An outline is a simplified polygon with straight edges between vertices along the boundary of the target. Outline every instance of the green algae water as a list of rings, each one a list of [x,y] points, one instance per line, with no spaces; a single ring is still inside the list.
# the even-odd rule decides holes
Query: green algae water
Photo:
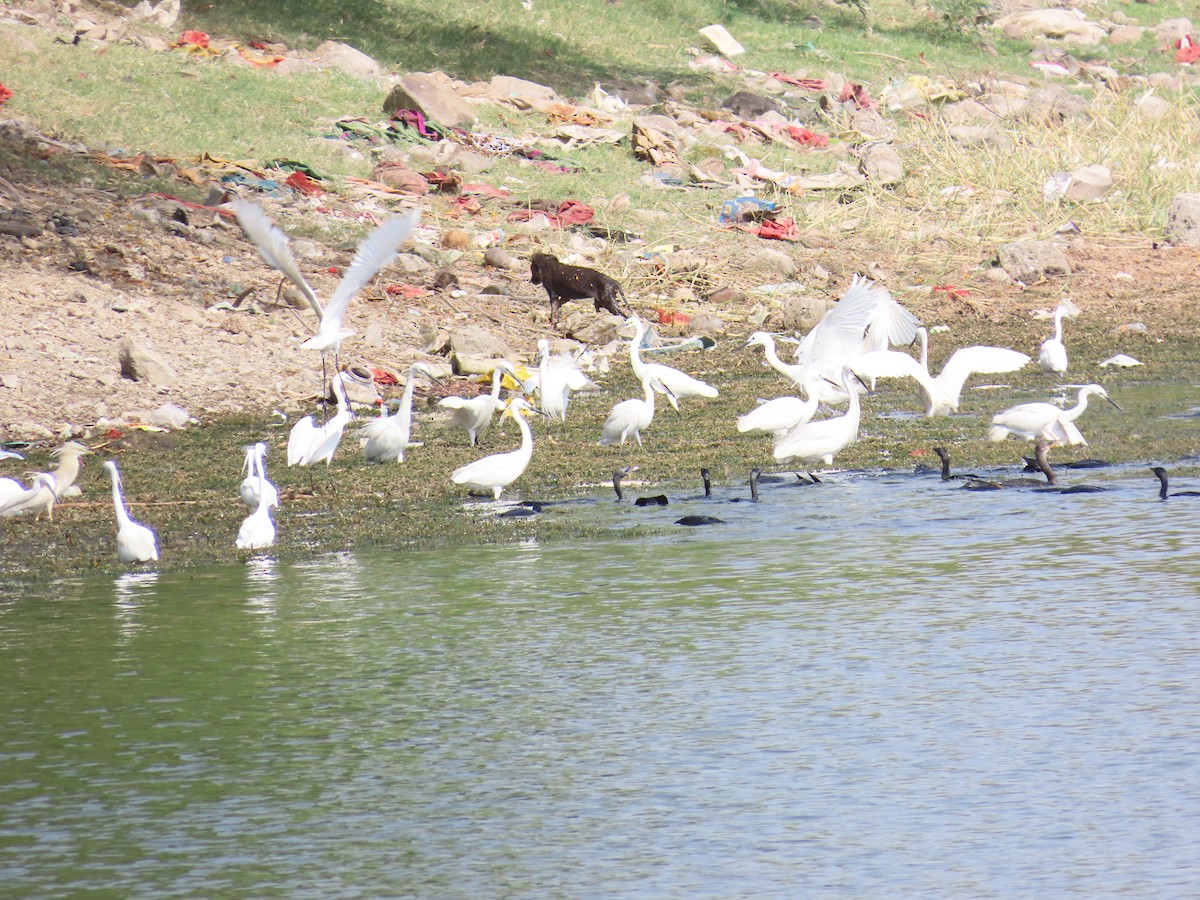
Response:
[[[0,606],[0,897],[735,897],[1109,894],[1192,896],[1200,885],[1200,660],[1194,631],[1200,596],[1199,497],[1159,501],[1150,473],[1133,469],[1101,476],[1106,493],[1061,496],[1020,491],[973,493],[930,477],[841,474],[810,488],[764,485],[761,503],[729,502],[742,488],[645,511],[604,497],[543,512],[618,530],[637,522],[669,529],[661,536],[467,549],[324,555],[301,563],[261,558],[209,570],[81,578],[9,590]],[[673,527],[680,514],[704,512],[725,521],[708,529]]]

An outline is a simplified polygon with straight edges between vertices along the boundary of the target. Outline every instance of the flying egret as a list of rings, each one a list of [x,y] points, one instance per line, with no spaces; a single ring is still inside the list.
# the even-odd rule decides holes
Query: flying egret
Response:
[[[150,528],[131,519],[127,513],[122,494],[121,481],[116,462],[108,459],[103,465],[111,477],[113,502],[118,527],[117,536],[117,550],[119,559],[126,563],[136,562],[157,561],[159,557],[156,535]]]
[[[1168,494],[1168,487],[1169,485],[1167,473],[1163,467],[1155,466],[1150,469],[1160,483],[1159,498],[1164,501],[1169,497],[1200,497],[1200,491],[1190,490],[1178,491]]]
[[[796,458],[806,462],[822,461],[828,465],[832,464],[835,455],[856,439],[861,417],[861,402],[855,384],[856,375],[849,369],[842,369],[841,383],[849,399],[847,411],[844,415],[828,419],[799,423],[776,440],[772,456],[781,463]]]
[[[1068,355],[1063,339],[1063,317],[1073,317],[1072,307],[1059,304],[1053,315],[1055,328],[1054,335],[1042,342],[1039,354],[1039,362],[1043,371],[1049,373],[1066,373],[1068,366]]]
[[[49,473],[36,473],[28,488],[21,487],[18,482],[14,482],[20,489],[10,494],[6,502],[0,504],[0,516],[11,517],[27,511],[34,511],[36,518],[43,511],[49,511],[52,517],[53,504],[58,498],[54,476]]]
[[[967,379],[974,373],[989,374],[1005,373],[1018,370],[1031,360],[1028,355],[1006,348],[986,346],[974,346],[957,349],[950,357],[937,376],[931,376],[928,367],[928,335],[925,328],[919,326],[917,333],[921,346],[920,361],[899,351],[879,350],[863,354],[853,362],[852,368],[860,378],[912,378],[917,381],[926,409],[926,417],[947,416],[958,408],[963,387]]]
[[[49,474],[53,484],[53,490],[43,486],[35,490],[22,492],[19,499],[13,494],[12,485],[5,484],[0,490],[0,515],[12,516],[31,511],[37,518],[44,512],[52,522],[54,504],[65,497],[67,492],[75,481],[82,463],[82,457],[91,453],[87,447],[75,441],[70,441],[51,452],[60,461],[55,470]],[[19,488],[19,483],[6,479]],[[10,495],[5,501],[2,495]]]
[[[1079,389],[1077,404],[1066,410],[1047,402],[1036,402],[1017,405],[994,416],[988,435],[990,441],[1001,441],[1010,435],[1026,440],[1035,440],[1044,437],[1056,443],[1073,445],[1087,443],[1082,434],[1074,423],[1087,407],[1089,396],[1101,396],[1117,409],[1122,409],[1109,396],[1104,388],[1097,384],[1089,384]]]
[[[564,423],[571,392],[597,387],[583,372],[573,357],[551,354],[548,340],[544,338],[538,341],[538,369],[536,385],[541,411],[551,419]]]
[[[264,495],[269,507],[279,507],[279,495],[276,486],[267,478],[265,470],[265,458],[268,448],[265,443],[259,442],[245,448],[245,455],[242,472],[246,473],[239,487],[239,495],[243,503],[252,511],[258,507],[260,498]]]
[[[517,382],[521,382],[513,366],[506,361],[500,360],[493,369],[491,393],[469,398],[454,396],[440,400],[438,406],[454,411],[450,421],[451,426],[466,428],[471,446],[477,446],[479,437],[489,428],[496,412],[503,409],[500,393],[503,379],[506,374]]]
[[[630,435],[636,439],[639,447],[643,446],[641,431],[648,428],[653,420],[655,412],[654,394],[662,386],[645,379],[642,383],[644,398],[625,399],[614,406],[602,427],[602,435],[598,443],[601,447],[617,443],[623,446]]]
[[[258,503],[253,512],[244,519],[240,526],[235,545],[238,549],[264,549],[273,545],[276,537],[276,528],[270,514],[271,506],[267,489],[264,469],[260,467],[257,469],[258,491]]]
[[[345,427],[353,418],[347,393],[341,380],[336,378],[332,381],[338,402],[338,412],[322,426],[316,426],[313,417],[309,415],[297,422],[290,431],[287,449],[287,463],[289,467],[297,465],[308,466],[324,460],[328,466],[342,438]]]
[[[436,376],[424,363],[416,362],[409,367],[402,395],[395,413],[390,416],[383,416],[372,419],[357,432],[357,436],[362,442],[363,450],[367,463],[374,464],[404,460],[405,452],[408,448],[423,446],[422,442],[411,441],[412,411],[412,401],[416,377],[420,374],[436,381]]]
[[[292,255],[287,238],[256,204],[239,199],[234,206],[236,215],[246,234],[257,246],[265,261],[292,281],[305,297],[320,319],[320,323],[317,334],[301,343],[301,347],[320,351],[324,361],[326,351],[333,350],[336,354],[342,341],[355,333],[344,329],[344,320],[350,301],[357,292],[394,258],[419,221],[419,211],[415,210],[404,216],[388,220],[371,232],[361,244],[324,310],[313,290],[304,279]]]
[[[532,433],[522,414],[527,411],[533,411],[533,407],[521,397],[511,399],[502,416],[512,416],[516,421],[521,433],[521,446],[516,450],[490,455],[456,469],[449,479],[455,484],[462,485],[471,490],[492,492],[494,499],[498,500],[504,489],[521,476],[531,461],[533,449]]]
[[[625,320],[633,325],[634,333],[630,343],[630,354],[631,366],[636,377],[643,382],[650,382],[657,393],[664,394],[673,408],[679,413],[678,399],[692,397],[716,398],[719,394],[718,389],[675,368],[658,363],[644,363],[640,356],[640,345],[645,335],[645,325],[639,317],[635,316]]]

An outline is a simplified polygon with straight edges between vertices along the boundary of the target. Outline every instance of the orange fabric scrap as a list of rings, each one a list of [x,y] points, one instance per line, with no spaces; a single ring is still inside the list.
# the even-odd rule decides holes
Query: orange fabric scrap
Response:
[[[14,95],[13,91],[1,83],[0,84],[0,105],[2,105]]]
[[[404,299],[414,299],[422,297],[426,295],[427,291],[420,287],[409,284],[396,285],[398,284],[391,284],[386,287],[385,291],[388,295],[393,296],[400,297]]]
[[[205,32],[193,30],[186,30],[181,33],[179,40],[172,46],[193,46],[205,49],[209,48],[209,35]]]
[[[791,139],[802,145],[809,146],[816,148],[823,148],[829,146],[829,137],[823,134],[812,132],[805,128],[798,126],[789,124],[786,128],[786,132]]]
[[[394,385],[398,384],[398,379],[391,373],[383,369],[377,368],[372,368],[371,371],[374,383],[382,385]]]
[[[821,91],[826,89],[827,83],[821,79],[790,76],[784,73],[778,72],[771,72],[770,76],[784,83],[813,91]]]
[[[962,299],[969,297],[971,293],[970,289],[958,288],[952,285],[935,285],[932,290],[933,294],[944,293],[947,299],[953,300]]]
[[[326,192],[313,178],[298,170],[291,173],[284,182],[287,186],[303,194],[313,196],[323,196]]]

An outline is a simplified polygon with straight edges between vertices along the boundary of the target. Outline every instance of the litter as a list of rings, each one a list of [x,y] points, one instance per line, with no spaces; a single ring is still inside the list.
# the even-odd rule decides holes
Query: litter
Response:
[[[1125,354],[1117,354],[1099,363],[1099,367],[1107,367],[1111,366],[1124,367],[1130,367],[1143,365],[1141,362],[1132,357]]]

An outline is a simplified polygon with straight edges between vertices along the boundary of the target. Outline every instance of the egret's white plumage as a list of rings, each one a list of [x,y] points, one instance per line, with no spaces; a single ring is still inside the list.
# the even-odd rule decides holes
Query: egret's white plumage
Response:
[[[371,420],[357,432],[357,437],[361,440],[366,461],[372,465],[395,461],[403,462],[406,449],[423,446],[424,443],[411,440],[412,414],[412,402],[416,376],[421,375],[437,380],[435,375],[425,364],[417,362],[410,366],[398,407],[393,415],[378,417]]]
[[[55,480],[51,473],[36,473],[27,488],[14,480],[7,479],[17,486],[15,490],[6,486],[5,491],[7,499],[0,503],[0,515],[9,517],[30,511],[35,512],[35,517],[44,511],[52,511],[54,502],[58,499]]]
[[[342,438],[345,427],[353,417],[345,387],[340,378],[332,380],[338,403],[337,413],[321,426],[317,426],[311,414],[296,423],[290,432],[287,450],[287,463],[289,467],[297,465],[308,466],[324,460],[328,466]]]
[[[1016,371],[1030,361],[1029,355],[1005,348],[986,346],[975,346],[957,349],[950,357],[937,376],[931,376],[928,367],[928,339],[926,330],[922,327],[916,330],[921,343],[921,357],[919,361],[901,351],[879,350],[863,354],[853,364],[853,369],[861,378],[912,378],[918,382],[928,417],[947,415],[957,410],[965,381],[974,373],[993,374]]]
[[[779,436],[794,427],[810,420],[818,407],[816,390],[808,391],[808,399],[790,396],[781,397],[763,402],[753,410],[737,418],[737,429],[740,433],[761,432]]]
[[[1010,435],[1025,440],[1047,439],[1055,443],[1072,445],[1088,443],[1073,422],[1086,410],[1089,396],[1100,396],[1115,407],[1121,409],[1109,396],[1104,388],[1097,384],[1090,384],[1080,388],[1076,405],[1066,410],[1047,402],[1039,402],[1020,404],[1002,412],[993,417],[988,436],[991,441],[1001,441]]]
[[[521,433],[521,445],[516,450],[490,455],[456,469],[451,475],[451,482],[476,491],[491,491],[495,499],[499,499],[504,489],[521,476],[531,461],[533,449],[532,433],[522,414],[533,409],[523,398],[515,398],[510,401],[503,415],[515,418]]]
[[[315,292],[303,277],[290,250],[288,239],[257,205],[245,200],[235,202],[235,213],[246,234],[257,245],[264,260],[296,285],[321,320],[317,334],[302,343],[301,347],[322,351],[337,350],[343,340],[355,332],[344,330],[344,321],[349,302],[362,287],[392,260],[417,224],[420,212],[414,211],[405,216],[389,220],[378,227],[360,244],[353,260],[324,310]]]
[[[678,399],[692,397],[714,398],[720,395],[718,389],[678,369],[658,363],[645,363],[640,358],[640,345],[645,335],[645,326],[641,319],[635,316],[626,321],[633,323],[634,335],[630,343],[630,354],[631,366],[636,377],[643,382],[649,382],[657,392],[665,395],[668,401],[675,410],[679,412]]]
[[[271,505],[268,500],[264,470],[260,467],[257,472],[259,502],[253,512],[242,521],[235,544],[238,549],[264,549],[273,545],[276,537],[276,528],[270,514]]]
[[[1039,362],[1044,372],[1062,374],[1068,370],[1068,355],[1063,339],[1063,317],[1072,315],[1071,308],[1060,304],[1054,312],[1054,319],[1055,331],[1053,336],[1042,343],[1039,354]]]
[[[536,385],[541,410],[547,417],[561,422],[565,420],[571,392],[597,387],[580,368],[575,359],[569,356],[551,353],[548,340],[543,338],[538,341],[538,367]]]
[[[466,428],[471,446],[477,446],[479,437],[489,428],[496,412],[503,408],[500,393],[503,377],[507,375],[516,381],[520,380],[514,368],[505,361],[499,361],[492,372],[492,382],[491,393],[469,398],[455,396],[442,399],[438,405],[454,411],[450,421],[451,426]]]
[[[614,406],[602,427],[602,435],[599,441],[600,446],[606,446],[616,443],[623,445],[630,436],[636,439],[640,448],[643,444],[640,432],[648,428],[652,422],[655,412],[655,387],[650,381],[642,381],[644,397],[624,400]]]
[[[68,441],[51,453],[59,459],[58,465],[49,476],[51,485],[33,485],[27,490],[13,479],[5,479],[0,488],[0,515],[12,516],[30,512],[39,518],[44,512],[52,522],[54,504],[64,497],[77,478],[82,462],[82,457],[91,453],[87,447],[75,441]]]
[[[267,478],[265,470],[265,458],[268,449],[265,443],[259,442],[246,448],[243,469],[245,476],[239,487],[239,495],[243,503],[252,511],[258,507],[260,498],[264,496],[269,507],[279,507],[279,495],[276,486]]]
[[[743,348],[762,347],[767,364],[782,375],[792,386],[799,387],[803,385],[806,379],[814,379],[811,371],[801,364],[789,364],[782,361],[778,355],[775,340],[771,334],[761,331],[757,331],[748,336]]]
[[[832,464],[835,455],[856,439],[861,417],[861,400],[854,384],[855,376],[849,369],[843,369],[840,379],[848,397],[848,409],[844,415],[828,419],[800,423],[789,430],[774,443],[773,457],[781,463],[797,458],[805,462],[823,461],[827,465]]]
[[[109,460],[104,463],[104,467],[110,474],[112,485],[112,496],[118,529],[117,534],[117,550],[119,559],[126,563],[136,562],[157,561],[159,557],[156,535],[150,528],[131,519],[126,510],[122,493],[120,476],[115,461]]]

